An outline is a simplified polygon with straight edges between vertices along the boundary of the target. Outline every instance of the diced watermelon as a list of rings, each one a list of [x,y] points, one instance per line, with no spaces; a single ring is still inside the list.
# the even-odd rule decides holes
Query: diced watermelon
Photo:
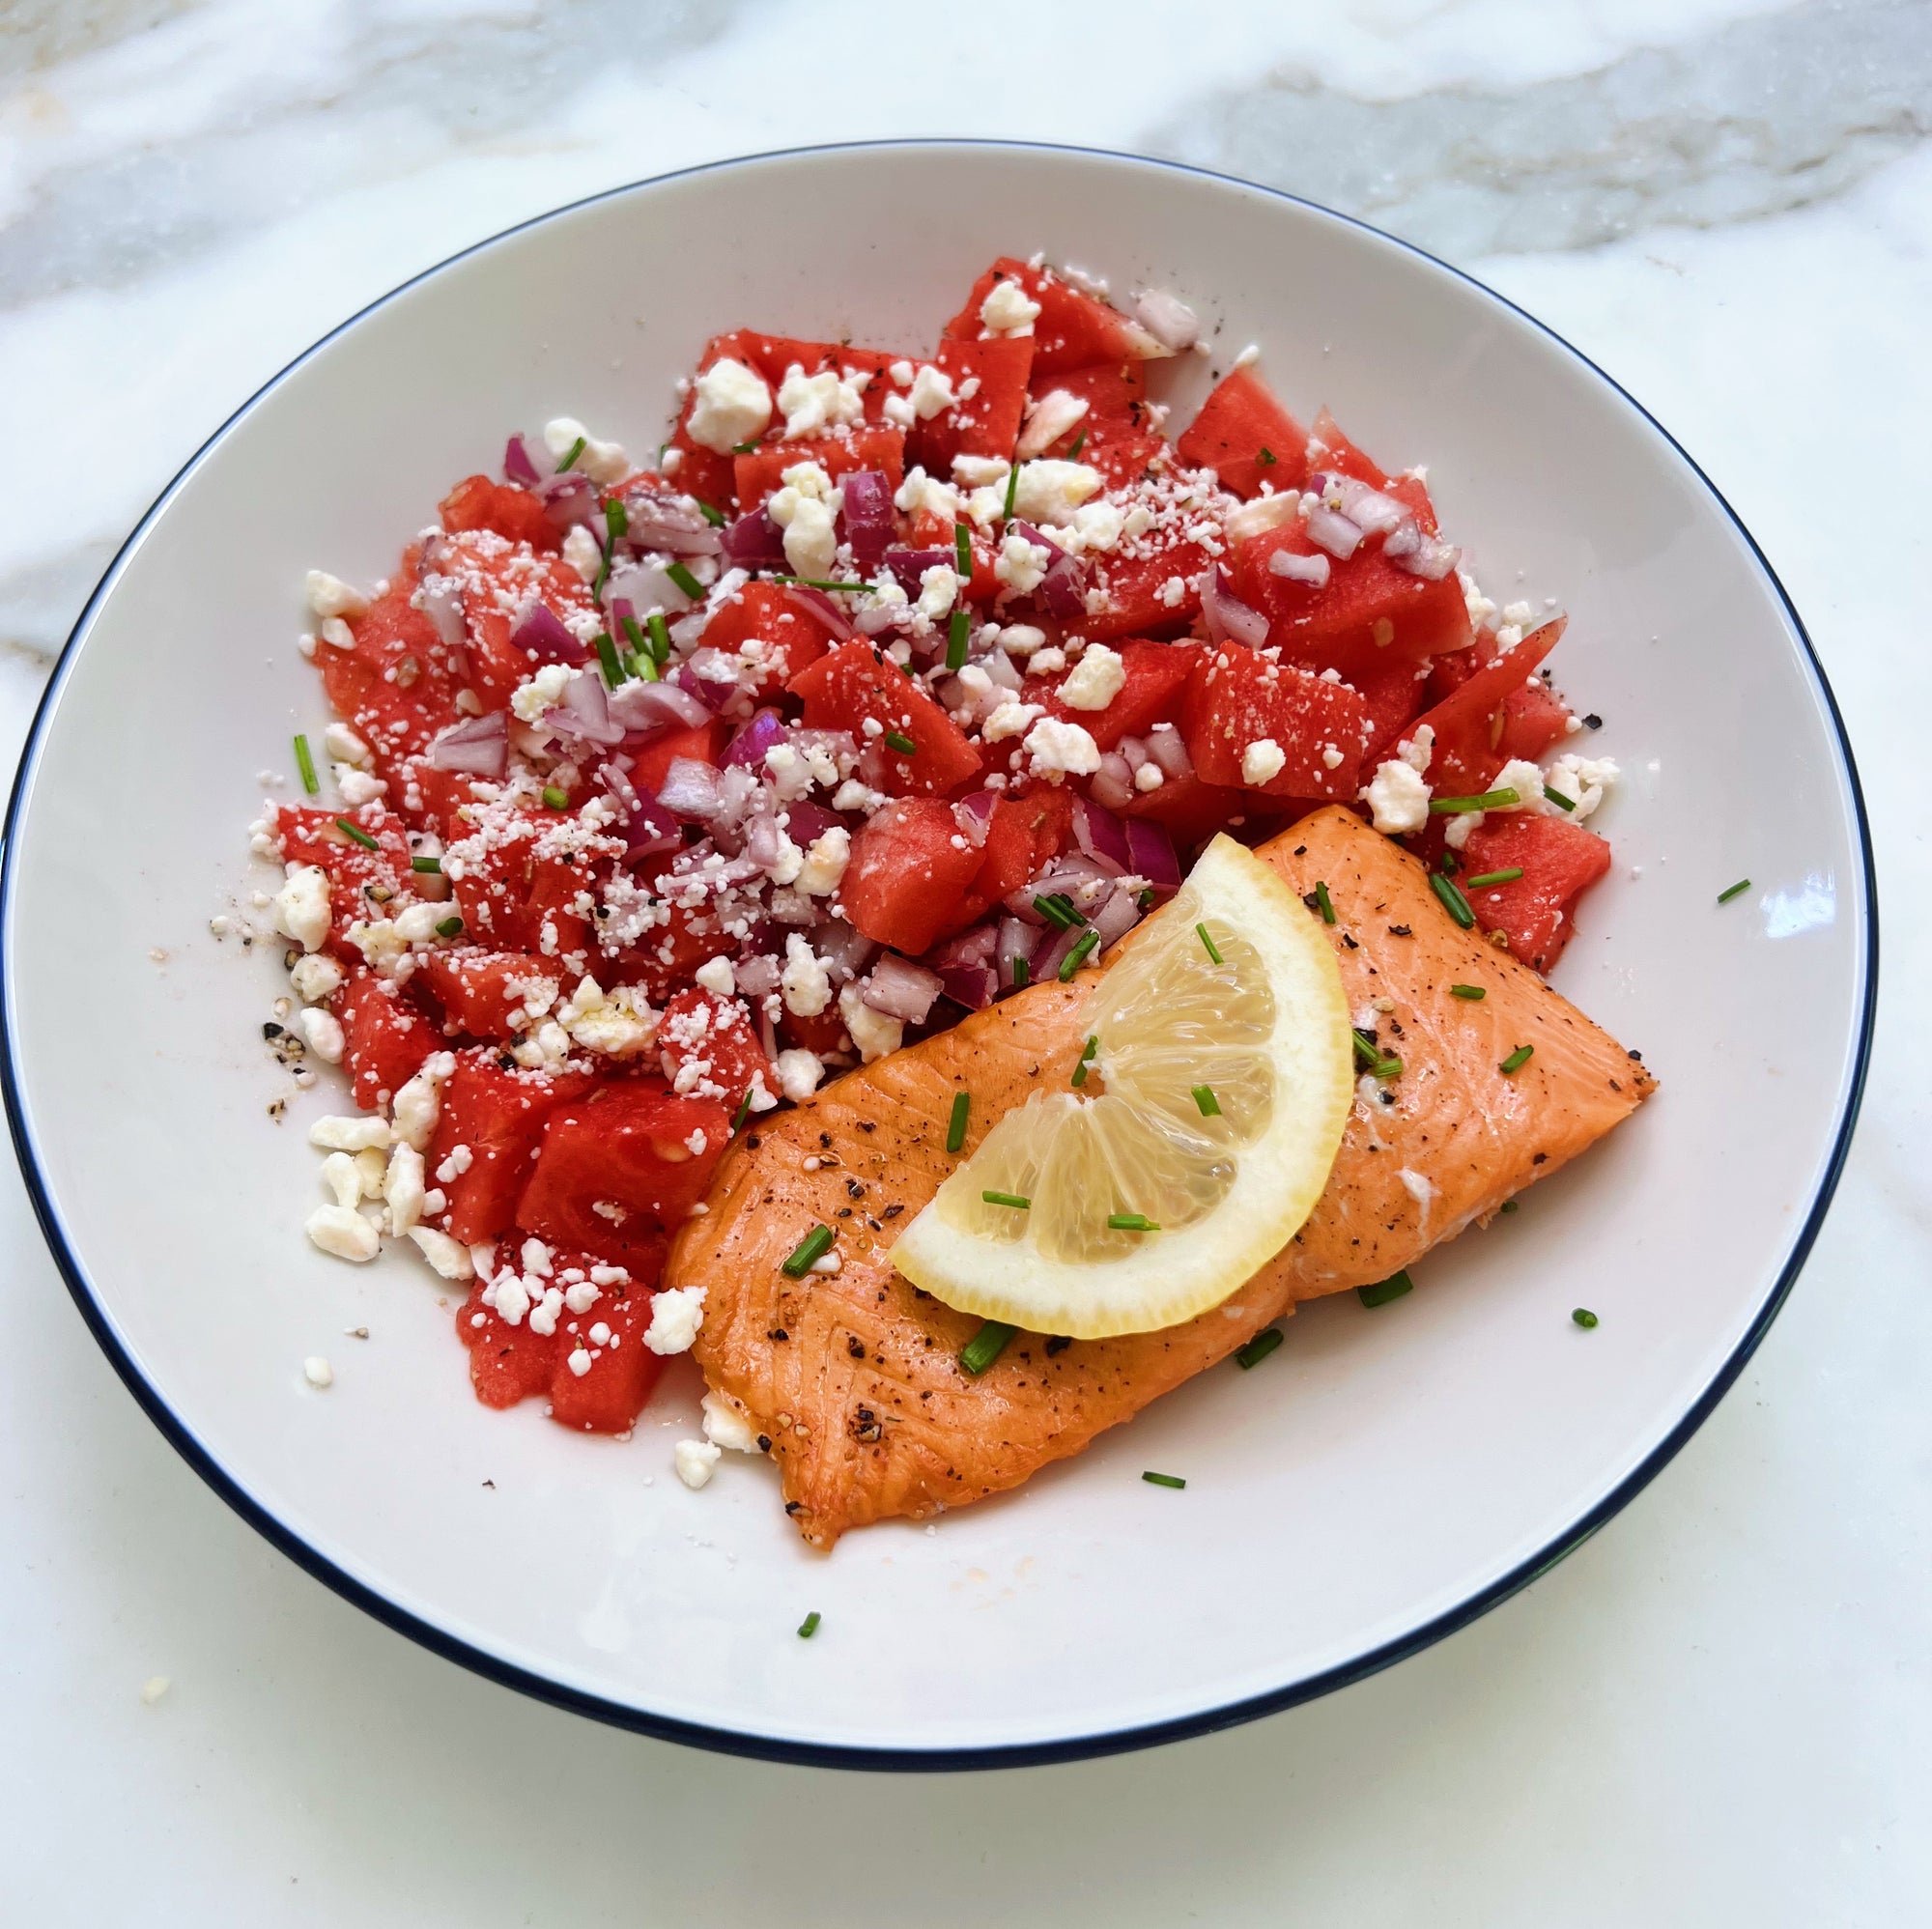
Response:
[[[1206,782],[1195,773],[1179,778],[1165,778],[1161,785],[1150,791],[1137,791],[1131,802],[1122,807],[1120,815],[1164,824],[1177,845],[1183,850],[1211,837],[1234,817],[1253,813],[1255,797],[1247,790]]]
[[[884,420],[883,402],[893,390],[888,372],[891,364],[899,357],[893,354],[850,345],[741,331],[738,337],[747,363],[759,373],[776,395],[792,367],[809,376],[830,370],[844,376],[862,373],[870,378],[863,392],[864,419],[874,426]],[[775,411],[775,419],[781,427],[782,417]]]
[[[1368,707],[1372,747],[1363,763],[1371,769],[1402,739],[1411,734],[1408,726],[1423,714],[1430,686],[1428,665],[1404,658],[1370,666],[1354,672],[1350,680]]]
[[[737,949],[738,940],[724,929],[711,910],[670,905],[667,923],[652,930],[635,947],[603,957],[594,970],[599,983],[641,985],[652,1002],[661,1003],[688,982],[696,969],[711,958],[727,955]]]
[[[1170,353],[1127,316],[1045,269],[1036,269],[1016,259],[1002,257],[976,281],[963,308],[945,326],[946,335],[976,341],[983,331],[980,308],[997,280],[1016,280],[1041,310],[1032,326],[1035,348],[1034,373],[1037,376],[1109,360],[1159,358]]]
[[[439,769],[417,756],[405,762],[399,778],[391,780],[391,794],[402,816],[415,829],[432,832],[447,840],[466,835],[469,825],[458,815],[464,808],[474,803],[472,775]]]
[[[393,780],[405,759],[424,751],[438,732],[459,720],[454,697],[464,682],[461,656],[442,642],[431,619],[409,601],[416,586],[413,568],[406,564],[388,591],[374,600],[365,614],[348,620],[355,643],[348,651],[321,642],[314,653],[330,705],[371,746],[379,775]]]
[[[774,1098],[780,1094],[776,1077],[743,1006],[736,998],[724,999],[701,988],[686,987],[671,998],[664,1009],[658,1035],[665,1072],[675,1090],[722,1103],[733,1119],[748,1093],[757,1088]]]
[[[629,777],[636,787],[655,793],[661,788],[672,761],[685,759],[718,766],[728,739],[729,725],[723,720],[714,718],[701,724],[670,730],[652,738],[634,753],[636,761]]]
[[[495,1047],[481,1047],[459,1055],[455,1070],[443,1086],[438,1125],[426,1162],[435,1184],[442,1188],[447,1199],[446,1231],[467,1244],[496,1239],[510,1227],[549,1118],[558,1105],[583,1095],[595,1082],[589,1075],[541,1073],[499,1063]]]
[[[802,699],[807,727],[849,731],[859,743],[877,746],[883,765],[882,788],[895,795],[940,796],[952,792],[980,774],[980,755],[942,707],[893,663],[856,639],[827,653],[790,682],[787,689]],[[865,730],[868,719],[879,727],[876,737]]]
[[[276,814],[276,828],[286,862],[322,867],[330,880],[331,940],[340,950],[344,931],[357,920],[372,921],[387,915],[386,906],[411,891],[412,872],[409,847],[401,820],[379,802],[346,811],[312,806],[279,806]],[[341,824],[351,824],[380,846],[373,851],[342,831]],[[352,950],[346,955],[359,960],[360,953]]]
[[[469,1351],[472,1386],[478,1400],[490,1407],[505,1408],[549,1390],[559,1354],[560,1333],[541,1334],[530,1328],[526,1315],[512,1325],[483,1299],[487,1282],[479,1277],[456,1316],[456,1332]]]
[[[823,654],[836,638],[835,630],[801,598],[788,593],[786,586],[759,580],[750,582],[714,611],[703,630],[702,643],[734,655],[754,638],[763,645],[763,665],[754,693],[761,695],[780,688]]]
[[[972,923],[1035,876],[1070,842],[1074,794],[1063,786],[1042,786],[1021,797],[1003,796],[995,803],[979,866],[953,917],[948,919],[941,934]]]
[[[1329,682],[1287,663],[1273,664],[1256,652],[1230,641],[1198,662],[1190,683],[1183,734],[1196,770],[1205,782],[1232,787],[1244,785],[1243,760],[1252,744],[1271,740],[1286,759],[1278,773],[1264,782],[1245,786],[1282,799],[1353,800],[1361,785],[1361,761],[1368,743],[1369,712],[1363,698],[1346,684]]]
[[[834,481],[844,474],[864,470],[883,471],[895,493],[904,477],[905,435],[895,427],[866,427],[808,440],[761,443],[752,452],[734,457],[736,493],[739,503],[747,509],[765,500],[781,486],[782,472],[796,464],[816,464]]]
[[[1203,652],[1195,643],[1126,640],[1114,645],[1122,658],[1126,679],[1118,695],[1101,710],[1075,710],[1063,702],[1059,694],[1071,671],[1051,678],[1037,693],[1030,686],[1023,694],[1028,700],[1040,703],[1051,717],[1085,727],[1102,752],[1115,749],[1123,736],[1142,736],[1158,722],[1178,722],[1189,678]]]
[[[1481,928],[1505,932],[1513,955],[1547,976],[1575,931],[1575,909],[1581,894],[1609,869],[1611,849],[1605,838],[1565,819],[1514,809],[1491,812],[1469,836],[1461,855],[1463,877],[1474,877],[1520,866],[1524,876],[1509,883],[1464,890]]]
[[[540,500],[523,489],[491,480],[487,475],[474,474],[460,482],[439,506],[443,527],[449,533],[487,530],[538,551],[557,551],[561,540]]]
[[[521,545],[507,551],[493,543],[453,538],[447,572],[459,578],[464,611],[469,686],[490,709],[506,707],[515,689],[536,667],[529,653],[511,642],[520,608],[538,597],[565,622],[592,609],[586,585],[575,567],[558,555],[540,553]]]
[[[560,1425],[586,1432],[620,1433],[632,1427],[661,1375],[665,1360],[643,1343],[651,1321],[652,1291],[662,1263],[648,1264],[648,1255],[639,1250],[625,1262],[635,1278],[629,1286],[608,1286],[585,1314],[569,1318],[559,1328],[557,1351],[550,1382],[551,1417]],[[588,1360],[581,1374],[570,1362],[581,1351]],[[593,1329],[608,1328],[608,1337],[599,1344]]]
[[[839,894],[847,920],[865,936],[914,956],[925,950],[941,933],[956,925],[961,902],[981,864],[980,853],[961,832],[951,807],[932,799],[904,797],[884,805],[855,837]]]
[[[1032,385],[1037,398],[1058,389],[1089,403],[1086,413],[1045,452],[1065,458],[1076,441],[1081,445],[1081,461],[1091,461],[1104,445],[1146,434],[1147,363],[1138,359],[1105,361],[1043,376]]]
[[[1009,458],[1016,443],[1027,400],[1027,384],[1034,358],[1034,342],[1030,336],[985,340],[948,338],[941,341],[932,361],[951,381],[955,392],[971,381],[979,383],[973,396],[914,426],[908,433],[905,460],[943,479],[950,478],[952,459],[958,455]]]
[[[513,1012],[521,1022],[529,988],[541,980],[560,989],[562,980],[556,961],[519,952],[497,952],[470,947],[433,951],[422,959],[416,976],[443,1009],[446,1028],[481,1040],[507,1040],[521,1028],[510,1023]]]
[[[1350,475],[1378,489],[1386,489],[1392,478],[1342,432],[1325,404],[1318,414],[1311,432],[1306,453],[1308,470],[1328,469]]]
[[[1306,454],[1309,434],[1280,403],[1254,367],[1236,367],[1211,392],[1192,425],[1178,440],[1178,452],[1186,463],[1214,468],[1223,487],[1247,500],[1261,494],[1264,482],[1276,493],[1304,486],[1308,473]]]
[[[729,1139],[730,1111],[715,1101],[670,1094],[655,1080],[624,1079],[606,1085],[585,1098],[558,1106],[549,1117],[535,1163],[516,1206],[516,1224],[554,1242],[600,1250],[628,1265],[631,1252],[654,1249],[657,1234],[680,1226],[703,1193]]]
[[[1436,796],[1480,794],[1506,759],[1501,752],[1506,699],[1530,677],[1563,634],[1566,619],[1558,617],[1527,636],[1519,644],[1461,682],[1450,694],[1416,720],[1407,734],[1415,735],[1426,725],[1434,731],[1434,744],[1428,776]]]
[[[1570,733],[1571,708],[1549,685],[1547,671],[1529,677],[1503,700],[1504,722],[1495,747],[1499,758],[1540,761],[1547,752]],[[1498,647],[1493,636],[1484,633],[1471,649],[1435,659],[1431,668],[1430,691],[1439,700],[1498,656]]]
[[[403,988],[360,968],[354,970],[328,1002],[346,1036],[342,1062],[358,1107],[373,1111],[388,1103],[442,1041],[437,1030]]]

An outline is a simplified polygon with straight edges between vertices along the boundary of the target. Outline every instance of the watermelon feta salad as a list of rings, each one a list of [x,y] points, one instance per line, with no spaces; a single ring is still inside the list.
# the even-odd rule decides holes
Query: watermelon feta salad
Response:
[[[403,1238],[467,1294],[455,1319],[478,1398],[497,1406],[539,1396],[565,1426],[622,1433],[702,1321],[701,1292],[657,1291],[668,1235],[696,1212],[725,1148],[775,1107],[1029,983],[1090,965],[1179,887],[1193,851],[1222,829],[1256,842],[1321,802],[1348,804],[1426,860],[1448,912],[1543,973],[1554,966],[1610,850],[1587,825],[1616,767],[1564,748],[1585,726],[1549,681],[1561,616],[1486,598],[1438,519],[1421,468],[1388,472],[1321,411],[1304,427],[1242,352],[1177,440],[1159,397],[1164,362],[1211,350],[1176,296],[1150,292],[1131,314],[1040,261],[999,260],[975,283],[927,355],[737,331],[711,339],[680,391],[674,428],[647,466],[566,416],[508,440],[500,473],[460,480],[388,579],[362,589],[314,571],[302,643],[337,720],[294,746],[309,803],[269,803],[252,845],[284,871],[273,905],[294,992],[270,1036],[303,1082],[339,1064],[357,1109],[313,1127],[331,1199],[306,1221],[318,1247],[355,1262]],[[709,1411],[710,1458],[737,1425]]]

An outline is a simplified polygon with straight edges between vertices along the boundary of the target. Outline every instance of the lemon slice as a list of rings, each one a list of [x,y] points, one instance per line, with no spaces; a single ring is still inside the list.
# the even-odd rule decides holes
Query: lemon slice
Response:
[[[1204,852],[1183,888],[1094,984],[1084,1028],[1097,1042],[1089,1092],[1037,1092],[1000,1121],[898,1239],[891,1258],[907,1280],[955,1309],[1045,1334],[1093,1339],[1173,1326],[1224,1300],[1292,1238],[1313,1208],[1333,1165],[1353,1094],[1350,1018],[1336,960],[1315,918],[1270,867],[1224,835]]]

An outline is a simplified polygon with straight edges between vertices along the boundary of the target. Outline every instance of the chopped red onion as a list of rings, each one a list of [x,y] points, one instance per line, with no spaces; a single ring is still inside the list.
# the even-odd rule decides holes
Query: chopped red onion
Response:
[[[783,546],[783,532],[767,511],[761,508],[736,520],[719,532],[724,553],[735,563],[748,569],[784,570],[787,566]]]
[[[781,714],[774,708],[760,707],[732,739],[724,755],[724,766],[745,765],[762,770],[767,752],[785,741],[786,729]]]
[[[1170,291],[1155,289],[1141,294],[1134,311],[1135,320],[1163,347],[1176,354],[1191,348],[1199,336],[1200,323],[1194,310]]]
[[[682,840],[680,825],[668,808],[660,800],[633,791],[633,803],[628,814],[626,863],[678,849]]]
[[[839,480],[845,536],[862,570],[868,576],[876,571],[894,536],[895,525],[893,494],[888,477],[882,471],[863,470],[845,473]]]
[[[625,539],[636,549],[663,553],[678,556],[718,553],[723,546],[722,537],[687,496],[639,486],[622,496],[628,524]]]
[[[428,760],[432,767],[499,780],[507,774],[507,714],[499,711],[478,718],[466,720],[440,732],[428,748]]]
[[[1179,731],[1170,726],[1155,725],[1150,732],[1146,740],[1148,758],[1160,768],[1167,779],[1179,779],[1193,774],[1191,755]]]
[[[980,790],[954,805],[954,818],[974,848],[982,848],[986,842],[997,799],[996,794],[989,790]]]
[[[1334,495],[1338,511],[1365,533],[1386,533],[1394,529],[1408,517],[1402,503],[1355,477],[1339,473],[1326,473],[1313,477],[1313,487],[1322,497]]]
[[[1406,546],[1399,553],[1395,546],[1400,529],[1385,540],[1384,552],[1405,571],[1423,580],[1440,581],[1456,568],[1461,553],[1457,547],[1436,537],[1426,535],[1416,526],[1416,540],[1412,547]]]
[[[760,869],[768,873],[778,865],[783,848],[783,836],[775,818],[766,811],[761,811],[750,818],[746,826],[744,852]]]
[[[689,821],[704,821],[716,814],[720,805],[719,773],[710,765],[694,759],[678,757],[671,760],[659,792],[659,803],[674,816]]]
[[[544,502],[548,521],[559,534],[566,534],[572,526],[603,523],[602,504],[597,490],[582,472],[576,470],[541,479],[533,491]]]
[[[675,685],[695,697],[711,713],[723,710],[736,693],[738,687],[736,670],[723,653],[714,649],[698,652],[681,667],[675,679]]]
[[[1113,875],[1103,864],[1081,852],[1069,850],[1053,859],[1039,875],[1005,899],[1008,910],[1031,923],[1044,922],[1033,901],[1039,895],[1065,894],[1077,910],[1088,916],[1113,888]]]
[[[917,550],[895,546],[885,551],[882,558],[885,567],[909,594],[915,597],[920,591],[924,571],[936,567],[953,568],[956,564],[956,551],[950,549]]]
[[[1128,868],[1129,847],[1126,833],[1120,819],[1111,811],[1090,798],[1076,796],[1073,808],[1073,828],[1077,846],[1110,875],[1119,876]]]
[[[1012,915],[1002,920],[998,925],[995,958],[999,986],[1004,989],[1014,984],[1014,965],[1017,960],[1030,961],[1039,934],[1036,926]]]
[[[1000,985],[1000,979],[994,966],[984,963],[942,966],[938,974],[945,995],[968,1010],[981,1009],[992,1003]]]
[[[1166,895],[1179,889],[1181,881],[1181,869],[1170,832],[1163,823],[1141,819],[1129,819],[1125,826],[1131,873],[1146,878],[1156,893]]]
[[[1093,928],[1099,934],[1101,950],[1112,945],[1139,922],[1143,916],[1134,894],[1117,890],[1095,913],[1092,921]]]
[[[420,606],[436,630],[440,640],[448,648],[457,649],[468,641],[464,610],[460,594],[446,580],[439,578],[434,586],[424,585],[420,592]]]
[[[679,614],[691,609],[695,602],[669,576],[665,565],[657,562],[632,562],[620,564],[612,569],[607,581],[604,599],[608,607],[619,600],[629,601],[635,610],[661,610],[670,614]]]
[[[869,962],[879,947],[843,921],[834,919],[816,926],[810,936],[813,950],[834,977],[842,979],[851,979]]]
[[[1306,517],[1306,530],[1311,541],[1340,561],[1351,557],[1365,533],[1357,525],[1320,502],[1311,500]]]
[[[585,663],[591,653],[548,605],[539,600],[530,605],[510,636],[511,647],[525,651],[537,663],[560,663],[574,666]]]
[[[782,968],[780,958],[769,953],[757,953],[748,957],[742,957],[734,964],[734,977],[738,992],[753,997],[768,996],[780,988]]]
[[[1254,649],[1265,644],[1268,627],[1266,617],[1235,597],[1226,566],[1216,562],[1204,573],[1200,582],[1204,617],[1210,639],[1218,643],[1231,638]]]
[[[612,719],[630,733],[658,733],[672,726],[695,727],[708,722],[713,712],[706,703],[675,683],[648,682],[632,679],[607,695],[607,707]]]
[[[1269,557],[1267,568],[1270,574],[1319,589],[1327,586],[1331,573],[1330,558],[1325,554],[1307,555],[1284,550],[1277,550]]]
[[[850,638],[854,630],[853,621],[843,607],[824,592],[805,585],[785,585],[784,594],[787,599],[830,628],[836,639],[842,641]]]
[[[923,1021],[943,987],[939,975],[888,950],[879,957],[861,988],[861,997],[868,1008],[906,1023],[918,1024]]]
[[[631,781],[627,773],[631,760],[620,752],[597,766],[594,775],[625,811],[635,811],[639,806],[639,794]]]
[[[1010,531],[1023,537],[1028,543],[1049,553],[1047,569],[1033,594],[1043,610],[1056,618],[1067,618],[1085,614],[1086,571],[1082,563],[1037,527],[1017,517],[1008,525]]]
[[[502,466],[507,480],[515,485],[527,488],[535,485],[543,478],[530,457],[523,435],[519,433],[511,436],[507,441]]]
[[[1033,982],[1041,982],[1055,976],[1083,934],[1083,926],[1075,925],[1064,930],[1051,927],[1040,934],[1031,964],[1030,976]]]
[[[619,743],[626,732],[610,715],[602,675],[596,668],[579,668],[565,687],[562,703],[548,711],[544,720],[570,735],[590,743],[609,745]]]
[[[842,820],[833,810],[809,800],[799,800],[784,806],[781,811],[787,835],[795,845],[805,848],[827,831],[842,825]]]
[[[1136,795],[1132,780],[1133,768],[1125,756],[1118,752],[1107,752],[1102,755],[1099,766],[1091,780],[1091,793],[1095,802],[1113,810],[1121,810],[1131,803]]]
[[[993,922],[983,922],[943,941],[927,954],[926,961],[932,969],[943,971],[952,965],[985,963],[996,954],[1000,927]]]

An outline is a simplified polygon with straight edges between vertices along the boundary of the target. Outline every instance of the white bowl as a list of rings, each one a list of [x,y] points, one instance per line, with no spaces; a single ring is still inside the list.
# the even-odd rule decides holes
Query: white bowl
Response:
[[[1661,427],[1560,339],[1463,275],[1361,225],[1269,191],[1161,163],[1056,149],[934,142],[832,149],[738,161],[616,191],[500,236],[385,297],[278,376],[213,437],[140,524],[86,610],[41,711],[11,808],[2,924],[9,1115],[46,1234],[84,1315],[150,1416],[214,1487],[294,1559],[394,1627],[500,1681],[652,1733],[776,1757],[942,1767],[1094,1753],[1216,1727],[1318,1693],[1415,1650],[1508,1595],[1603,1523],[1683,1444],[1761,1338],[1815,1235],[1848,1143],[1869,1037],[1875,973],[1874,884],[1855,776],[1835,709],[1794,612],[1746,531]],[[787,1528],[769,1468],[732,1458],[701,1494],[671,1477],[670,1446],[695,1421],[696,1375],[671,1376],[628,1444],[478,1406],[433,1280],[404,1255],[355,1269],[307,1248],[298,1226],[319,1192],[302,1121],[342,1102],[317,1091],[278,1128],[264,1108],[285,1086],[258,1035],[280,980],[278,945],[244,958],[207,924],[252,886],[244,841],[264,765],[287,770],[291,731],[326,721],[318,679],[294,650],[304,570],[381,577],[456,476],[496,466],[506,430],[566,411],[646,450],[703,338],[736,325],[921,351],[994,254],[1038,250],[1137,287],[1172,286],[1208,317],[1220,365],[1252,338],[1291,407],[1331,403],[1348,433],[1389,463],[1424,462],[1447,528],[1508,595],[1559,596],[1574,617],[1555,667],[1629,780],[1601,820],[1617,851],[1556,981],[1661,1074],[1662,1092],[1609,1141],[1495,1224],[1429,1259],[1414,1294],[1371,1314],[1351,1295],[1305,1310],[1260,1370],[1217,1369],[1016,1494],[923,1527],[890,1524],[814,1555]],[[304,1356],[334,1358],[332,1389],[303,1383]],[[1144,1467],[1183,1473],[1184,1493],[1143,1484]]]

